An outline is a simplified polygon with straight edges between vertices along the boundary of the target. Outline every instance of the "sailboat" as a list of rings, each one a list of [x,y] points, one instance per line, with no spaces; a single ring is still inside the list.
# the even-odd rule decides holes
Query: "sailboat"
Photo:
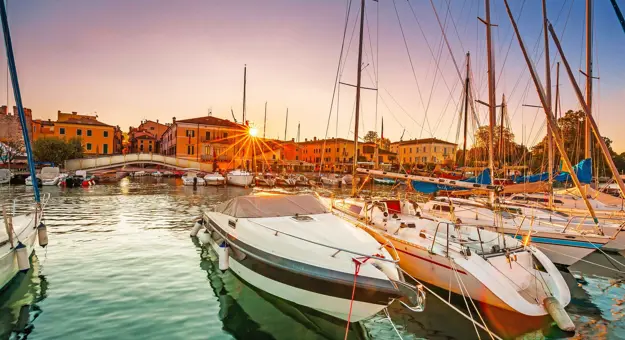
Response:
[[[27,272],[30,268],[30,257],[38,240],[40,246],[45,247],[48,243],[48,239],[46,227],[42,222],[45,207],[51,195],[47,194],[41,197],[38,186],[33,186],[34,201],[26,197],[19,197],[14,200],[12,205],[2,205],[2,218],[0,222],[0,290],[6,286],[19,272]],[[29,169],[31,178],[36,178],[35,166],[20,91],[7,18],[6,6],[3,1],[0,5],[0,16],[4,33],[8,64],[11,75],[16,104],[26,151]]]

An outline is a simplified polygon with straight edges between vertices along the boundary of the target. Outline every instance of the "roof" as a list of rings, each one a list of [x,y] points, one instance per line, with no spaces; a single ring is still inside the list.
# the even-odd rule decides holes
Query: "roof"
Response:
[[[232,122],[226,119],[223,119],[212,116],[205,116],[203,117],[193,118],[181,120],[176,120],[176,123],[200,124],[205,125],[216,126],[220,126],[239,129],[245,129],[245,126],[237,123]]]
[[[422,144],[443,144],[457,146],[457,144],[449,142],[436,138],[427,138],[423,139],[415,139],[404,141],[394,142],[390,144],[397,145]]]
[[[45,120],[37,119],[32,122],[35,123],[39,124],[43,126],[47,125],[48,126],[54,126],[54,122],[53,122],[49,120]]]
[[[101,122],[97,120],[89,118],[77,118],[79,117],[55,122],[58,124],[67,124],[88,125],[97,126],[110,127],[112,128],[115,127]]]
[[[330,142],[331,143],[338,142],[349,143],[353,143],[353,140],[350,140],[342,138],[331,138],[329,139],[324,139],[310,140],[301,142],[301,141],[296,143],[299,144],[306,144],[317,143],[321,142],[326,141],[326,143]]]
[[[156,137],[152,134],[148,132],[144,131],[136,131],[138,132],[134,132],[132,137],[136,139],[139,138],[146,138],[155,139]]]

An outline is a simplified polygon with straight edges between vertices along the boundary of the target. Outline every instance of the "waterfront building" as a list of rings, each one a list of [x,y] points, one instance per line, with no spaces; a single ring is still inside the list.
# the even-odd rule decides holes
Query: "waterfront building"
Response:
[[[39,138],[54,137],[67,140],[77,137],[81,139],[85,155],[106,155],[121,152],[122,141],[123,135],[118,127],[106,124],[97,120],[98,116],[86,115],[79,114],[76,112],[64,113],[59,110],[57,113],[57,120],[53,122],[51,121],[35,120],[33,123],[33,137],[35,141]]]
[[[390,151],[396,153],[400,164],[414,164],[418,165],[433,164],[451,164],[455,163],[457,144],[434,138],[427,138],[425,139],[416,139],[391,143]]]
[[[161,145],[160,145],[162,136],[168,128],[168,125],[162,124],[157,120],[156,122],[148,120],[143,120],[137,128],[131,127],[130,126],[128,135],[129,147],[129,152],[133,153],[148,152],[160,153]]]

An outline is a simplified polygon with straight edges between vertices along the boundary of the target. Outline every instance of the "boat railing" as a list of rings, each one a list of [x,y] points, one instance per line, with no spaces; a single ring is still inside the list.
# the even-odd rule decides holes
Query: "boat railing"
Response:
[[[12,216],[16,216],[22,214],[31,212],[36,205],[31,194],[24,194],[15,196],[10,204],[6,204],[1,207],[5,214],[9,214]],[[46,206],[50,199],[50,193],[45,193],[41,196],[40,209],[42,209]]]

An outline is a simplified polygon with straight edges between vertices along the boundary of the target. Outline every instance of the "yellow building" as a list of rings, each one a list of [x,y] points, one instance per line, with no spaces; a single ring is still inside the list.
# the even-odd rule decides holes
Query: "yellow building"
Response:
[[[435,138],[427,138],[425,139],[417,139],[391,143],[390,150],[397,154],[398,160],[401,164],[438,164],[451,163],[455,162],[457,144],[452,143]]]
[[[323,170],[344,169],[351,167],[353,163],[354,151],[354,141],[342,138],[320,139],[313,138],[313,140],[306,140],[297,144],[296,156],[295,160],[299,160],[314,164],[319,167],[323,162]],[[375,143],[358,143],[358,162],[375,162]],[[378,152],[378,163],[390,163],[395,160],[396,154],[390,151],[380,149]]]
[[[45,121],[37,120],[33,121],[33,137],[35,140],[40,138],[53,137],[68,140],[75,137],[81,138],[84,154],[89,155],[104,155],[122,152],[121,149],[117,150],[116,145],[121,145],[121,140],[116,141],[116,138],[122,138],[121,133],[117,133],[119,129],[114,126],[108,125],[97,120],[98,116],[84,115],[78,114],[77,112],[65,113],[57,111],[57,121]]]

